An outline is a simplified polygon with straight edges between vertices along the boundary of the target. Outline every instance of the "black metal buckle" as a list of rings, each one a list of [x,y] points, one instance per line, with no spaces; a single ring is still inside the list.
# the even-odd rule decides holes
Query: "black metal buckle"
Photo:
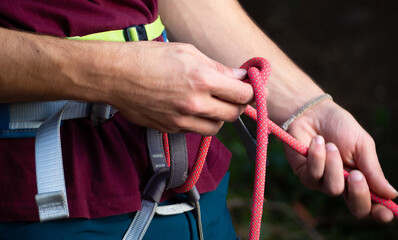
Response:
[[[136,31],[138,36],[138,40],[141,41],[147,41],[148,39],[147,33],[145,28],[145,24],[140,24],[142,25],[135,25],[128,27],[124,29],[124,36],[126,41],[133,41],[133,40],[130,33],[130,29],[135,28]]]

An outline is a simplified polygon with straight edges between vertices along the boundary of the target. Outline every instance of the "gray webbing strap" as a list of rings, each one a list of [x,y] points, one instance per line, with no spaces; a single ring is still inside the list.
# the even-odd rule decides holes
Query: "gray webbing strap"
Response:
[[[76,102],[68,102],[60,111],[45,121],[37,131],[35,142],[36,166],[36,173],[38,193],[36,196],[36,202],[38,206],[40,221],[52,220],[69,217],[63,166],[60,133],[60,128],[61,120],[65,119],[83,117],[89,115],[89,108],[87,104]]]
[[[39,102],[13,103],[10,103],[9,106],[10,119],[9,120],[9,129],[27,129],[38,128],[43,122],[61,109],[68,101],[64,100],[59,101]]]
[[[136,213],[133,222],[132,222],[123,238],[123,240],[141,240],[144,236],[153,218],[158,203],[146,200],[142,200],[142,209]]]
[[[36,172],[38,194],[35,197],[39,212],[40,221],[46,221],[69,217],[69,212],[68,208],[63,166],[60,132],[60,126],[62,120],[81,118],[90,116],[91,112],[92,104],[74,101],[68,101],[60,110],[45,121],[37,130],[35,142]]]
[[[186,139],[184,134],[169,134],[169,140],[171,160],[171,164],[170,168],[167,166],[164,151],[162,133],[156,130],[147,128],[146,142],[150,164],[154,173],[146,186],[142,196],[143,196],[141,210],[137,212],[135,217],[123,238],[123,240],[141,240],[144,236],[146,231],[149,226],[156,211],[158,204],[167,184],[169,189],[170,188],[176,187],[184,183],[187,176],[188,166],[188,160],[186,146]]]
[[[146,140],[147,152],[152,169],[153,173],[162,168],[163,168],[167,167],[164,152],[163,144],[162,133],[158,131],[153,129],[147,128],[146,135]]]
[[[169,174],[169,169],[166,162],[163,145],[162,133],[156,130],[148,128],[146,134],[146,143],[149,161],[154,173],[147,184],[144,191],[141,203],[141,210],[138,210],[133,220],[123,238],[123,240],[141,240],[144,236],[151,222],[156,210],[158,204],[165,188]]]
[[[167,189],[178,187],[184,183],[188,175],[188,158],[186,140],[185,134],[179,134],[176,133],[172,134],[168,134],[170,149],[170,155],[171,159],[170,166],[170,175],[167,187]]]
[[[55,114],[66,105],[70,101],[66,100],[58,100],[60,101],[36,102],[32,102],[12,103],[8,104],[9,114],[9,124],[8,128],[11,130],[24,129],[36,129],[40,127],[42,123]],[[94,123],[99,123],[113,115],[118,110],[107,104],[99,103],[93,103],[95,104],[90,104],[92,107],[90,115],[84,117],[90,116]],[[89,104],[88,102],[83,104]]]

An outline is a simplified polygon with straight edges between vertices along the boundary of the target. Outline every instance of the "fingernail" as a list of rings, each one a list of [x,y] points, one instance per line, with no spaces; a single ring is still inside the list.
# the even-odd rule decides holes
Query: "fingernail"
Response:
[[[396,189],[390,184],[389,183],[389,187],[391,191],[393,191],[397,196],[398,194],[398,193]]]
[[[315,136],[314,140],[317,145],[323,145],[325,142],[324,138],[322,136],[318,135],[316,136]]]
[[[357,182],[362,181],[364,177],[362,173],[358,171],[352,171],[350,174],[350,179],[353,181]]]
[[[233,72],[235,76],[236,75],[238,77],[242,77],[246,76],[247,72],[245,69],[237,68],[239,69],[233,68]]]
[[[329,151],[337,151],[338,149],[336,145],[332,143],[327,143],[326,145],[326,149]]]

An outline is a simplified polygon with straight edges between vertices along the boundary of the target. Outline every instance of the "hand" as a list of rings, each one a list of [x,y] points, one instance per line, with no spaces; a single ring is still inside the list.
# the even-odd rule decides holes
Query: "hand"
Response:
[[[210,59],[191,45],[175,43],[141,42],[125,44],[111,58],[111,67],[107,68],[110,75],[108,99],[109,103],[119,109],[122,114],[131,121],[139,125],[154,128],[164,132],[195,132],[205,135],[215,135],[221,127],[224,121],[234,121],[244,110],[247,103],[253,101],[253,91],[250,85],[241,81],[246,75],[246,71],[241,69],[232,69]]]
[[[127,43],[96,41],[79,41],[62,39],[43,35],[33,34],[0,28],[0,37],[3,43],[0,47],[0,102],[45,101],[64,99],[107,103],[117,108],[129,120],[141,126],[154,128],[164,132],[195,132],[205,135],[215,135],[225,121],[234,121],[244,110],[247,104],[253,100],[253,91],[250,85],[241,81],[247,75],[245,70],[229,68],[207,57],[191,45],[178,43],[144,42],[131,42]]]
[[[375,204],[371,203],[369,189],[380,196],[389,199],[393,199],[397,197],[397,193],[395,189],[391,187],[385,178],[379,164],[373,140],[349,113],[333,102],[328,100],[320,103],[316,106],[308,111],[290,125],[289,132],[300,141],[310,147],[307,159],[297,154],[290,149],[286,149],[287,158],[295,173],[299,177],[303,184],[309,188],[322,191],[327,194],[333,196],[343,194],[348,207],[353,215],[358,218],[363,218],[371,214],[374,219],[380,222],[388,222],[393,219],[393,215],[391,211],[379,204]],[[344,168],[353,169],[348,177],[346,186],[344,181],[343,170]]]

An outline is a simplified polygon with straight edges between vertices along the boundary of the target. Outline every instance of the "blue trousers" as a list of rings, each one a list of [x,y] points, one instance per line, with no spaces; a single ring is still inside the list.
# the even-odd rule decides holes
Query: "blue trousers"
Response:
[[[135,214],[134,213],[89,220],[85,219],[67,219],[41,223],[37,222],[21,223],[0,223],[0,240],[28,240],[32,239],[47,240],[73,240],[77,239],[81,240],[121,240],[124,234],[127,230]],[[216,190],[201,195],[200,201],[203,227],[204,237],[206,239],[228,240],[237,239],[226,204],[226,197],[228,185],[229,173],[223,179]],[[192,211],[187,213],[171,216],[155,216],[144,238],[146,240],[160,239],[189,240],[197,240],[198,236],[195,217]],[[167,204],[171,202],[166,202],[162,204]]]

